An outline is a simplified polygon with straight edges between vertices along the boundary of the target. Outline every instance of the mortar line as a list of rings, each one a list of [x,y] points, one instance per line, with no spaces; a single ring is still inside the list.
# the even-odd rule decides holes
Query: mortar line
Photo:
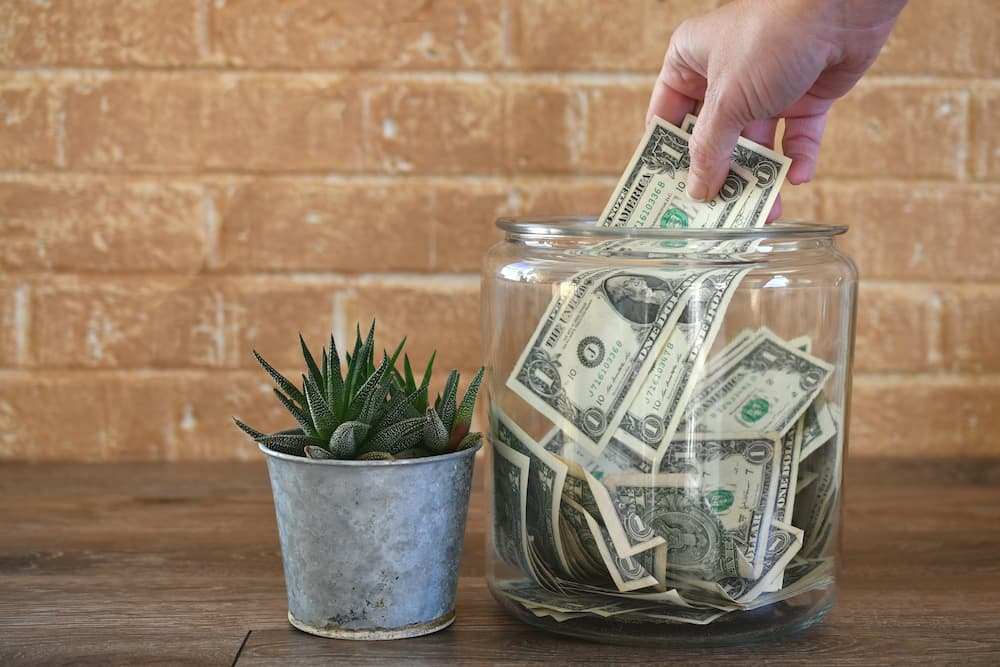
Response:
[[[208,27],[209,21],[209,11],[208,0],[198,0],[197,7],[195,14],[195,28],[197,47],[199,58],[206,59],[210,56],[209,33]]]
[[[28,344],[30,332],[30,287],[26,284],[19,284],[14,290],[14,343],[16,363],[23,366],[29,363],[29,355]]]
[[[53,122],[55,146],[54,164],[59,167],[65,167],[67,163],[67,142],[66,119],[65,98],[63,90],[60,87],[53,96],[54,101]]]
[[[200,74],[274,75],[287,74],[306,76],[325,76],[378,77],[453,80],[457,77],[548,80],[553,81],[629,83],[652,83],[657,75],[661,63],[657,62],[648,69],[593,69],[587,70],[565,69],[521,69],[506,65],[477,68],[461,67],[436,67],[404,69],[338,66],[309,68],[292,66],[234,66],[220,62],[216,64],[208,63],[179,65],[105,64],[61,66],[57,65],[33,65],[25,64],[0,66],[0,72],[49,75],[68,74]],[[861,86],[924,85],[952,87],[983,86],[994,87],[999,84],[995,78],[970,74],[931,75],[880,73],[870,73],[862,81]],[[205,23],[206,41],[210,37]]]
[[[500,10],[501,24],[501,63],[505,66],[509,66],[512,59],[511,45],[510,40],[511,18],[510,5],[509,0],[501,0]]]
[[[396,271],[392,270],[349,273],[303,270],[258,271],[228,270],[224,271],[194,272],[181,274],[161,271],[79,271],[57,272],[31,271],[5,273],[7,277],[30,282],[48,281],[57,284],[62,280],[87,279],[102,283],[131,280],[163,280],[182,284],[186,280],[203,284],[226,283],[249,279],[259,279],[270,282],[277,280],[289,283],[341,286],[347,289],[355,285],[368,285],[380,282],[398,282],[410,285],[432,284],[443,285],[469,284],[480,279],[480,273],[474,270],[453,272],[435,271]],[[909,289],[1000,289],[1000,279],[944,279],[911,279],[903,277],[862,278],[859,282],[861,287],[887,287]]]
[[[330,184],[364,182],[421,181],[496,184],[515,184],[535,181],[585,184],[614,183],[621,172],[540,172],[520,171],[514,174],[501,170],[478,173],[438,171],[415,172],[264,169],[197,169],[192,168],[163,171],[135,170],[61,169],[0,170],[0,179],[26,180],[56,177],[85,177],[128,180],[133,179],[167,180],[176,179],[202,182],[228,178],[248,180],[255,178],[306,180],[323,180]],[[827,186],[883,187],[897,185],[952,187],[1000,188],[1000,180],[961,181],[954,175],[937,178],[931,175],[866,176],[829,174],[820,176],[808,185],[791,187],[806,188],[821,188]]]
[[[146,366],[99,368],[86,367],[36,366],[24,368],[0,368],[0,379],[21,379],[32,381],[49,378],[58,379],[88,377],[102,379],[132,376],[138,378],[170,380],[186,376],[196,379],[212,376],[228,377],[237,375],[257,378],[266,383],[257,366],[210,367],[182,366],[170,368]],[[901,370],[879,371],[853,371],[853,383],[883,383],[923,381],[950,384],[963,384],[1000,385],[1000,369],[980,372],[942,369],[938,371],[909,371]],[[347,338],[339,337],[338,342]],[[351,341],[355,332],[351,331]]]
[[[205,237],[203,251],[209,268],[218,268],[221,264],[219,217],[213,194],[209,188],[202,187],[202,224]]]

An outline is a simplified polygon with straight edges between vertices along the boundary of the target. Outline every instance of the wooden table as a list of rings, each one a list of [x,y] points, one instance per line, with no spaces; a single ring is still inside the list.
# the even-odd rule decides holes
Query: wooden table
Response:
[[[285,621],[286,603],[273,509],[264,464],[218,464],[0,465],[0,665],[113,664],[472,664],[765,664],[1000,664],[1000,461],[895,461],[852,459],[848,468],[844,547],[845,567],[839,603],[823,623],[801,635],[747,647],[700,650],[641,649],[601,645],[544,634],[506,616],[491,599],[484,582],[485,496],[478,482],[471,505],[455,625],[440,633],[416,639],[368,643],[323,639],[297,632]]]

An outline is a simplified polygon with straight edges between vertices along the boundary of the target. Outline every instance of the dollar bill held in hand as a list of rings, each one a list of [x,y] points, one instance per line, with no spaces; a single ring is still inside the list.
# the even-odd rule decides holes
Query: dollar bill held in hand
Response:
[[[610,439],[681,313],[679,305],[690,287],[703,272],[684,268],[667,269],[637,268],[626,269],[601,269],[582,272],[562,284],[507,380],[508,387],[596,456]]]
[[[732,166],[718,195],[708,202],[694,202],[685,193],[690,163],[688,147],[689,134],[662,119],[654,116],[597,223],[603,227],[716,228],[734,225],[752,190],[757,189],[756,180],[749,171],[736,165]]]
[[[743,228],[761,227],[765,224],[793,160],[745,137],[740,136],[731,158],[732,163],[753,175],[756,185],[748,194],[748,198],[731,226]],[[693,131],[697,117],[688,113],[681,128],[689,134]]]
[[[831,364],[795,348],[764,328],[753,341],[725,366],[699,384],[688,404],[684,428],[687,432],[736,432],[745,430],[784,433],[791,429],[822,389],[834,369]]]
[[[683,416],[683,409],[701,375],[705,358],[715,339],[732,296],[749,269],[724,269],[705,273],[689,288],[684,308],[656,361],[642,383],[618,428],[615,438],[641,456],[657,465],[662,455],[660,444],[671,440]]]

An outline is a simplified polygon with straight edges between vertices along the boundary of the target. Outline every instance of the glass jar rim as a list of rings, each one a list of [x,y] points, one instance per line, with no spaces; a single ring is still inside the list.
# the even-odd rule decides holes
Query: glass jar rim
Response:
[[[664,228],[602,227],[597,225],[597,218],[593,216],[554,216],[550,217],[502,217],[496,220],[496,226],[509,234],[527,238],[554,237],[597,237],[609,239],[712,240],[720,239],[724,240],[735,239],[746,240],[759,239],[832,237],[846,233],[849,227],[845,225],[830,225],[794,220],[779,220],[762,227],[750,228]]]

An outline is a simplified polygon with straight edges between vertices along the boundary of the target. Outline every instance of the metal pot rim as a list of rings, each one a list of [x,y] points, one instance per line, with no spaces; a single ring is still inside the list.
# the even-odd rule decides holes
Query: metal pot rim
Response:
[[[262,444],[258,443],[258,448],[265,454],[270,457],[294,463],[300,463],[310,465],[365,468],[374,467],[418,465],[444,461],[474,455],[483,445],[481,440],[476,446],[462,450],[445,454],[406,459],[399,459],[391,461],[379,460],[350,460],[328,459],[314,459],[286,454],[271,450]]]

